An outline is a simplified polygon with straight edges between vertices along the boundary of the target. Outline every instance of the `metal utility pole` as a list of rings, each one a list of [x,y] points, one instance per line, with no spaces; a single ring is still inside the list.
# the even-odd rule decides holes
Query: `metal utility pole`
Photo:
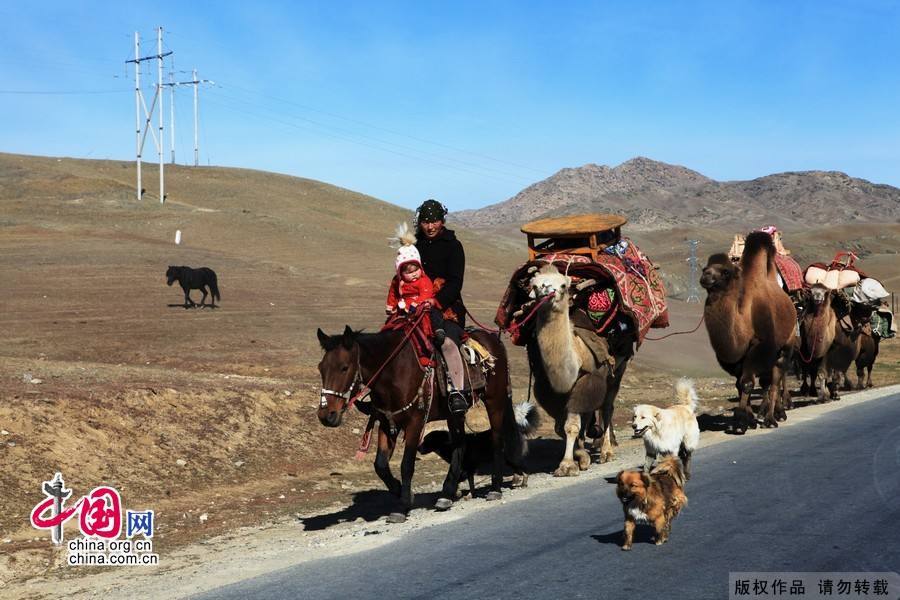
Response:
[[[698,273],[697,248],[700,240],[687,240],[690,248],[690,255],[688,259],[690,266],[689,292],[686,301],[687,303],[694,302],[700,302],[698,286]]]
[[[170,140],[171,164],[175,165],[175,144],[176,140],[175,131],[175,94],[174,73],[170,72],[170,82],[169,84],[171,93],[170,100]]]
[[[194,165],[195,167],[199,165],[198,123],[199,118],[198,99],[198,88],[197,69],[192,69],[193,91],[194,124]]]
[[[135,59],[126,61],[126,63],[135,63],[136,147],[137,179],[137,196],[140,200],[143,194],[141,169],[142,151],[148,131],[154,140],[158,151],[160,171],[160,190],[159,195],[161,204],[165,199],[163,152],[163,132],[162,65],[164,57],[172,54],[172,52],[162,53],[162,27],[158,27],[157,40],[157,55],[140,57],[140,38],[139,33],[135,31]],[[149,109],[148,109],[140,87],[140,65],[142,61],[156,59],[158,63],[158,80],[153,100]],[[159,104],[159,114],[158,137],[151,127],[152,116],[158,102]],[[142,129],[141,122],[141,108],[145,119]]]
[[[174,128],[174,90],[175,86],[188,85],[192,85],[194,89],[193,92],[194,132],[194,166],[199,166],[199,96],[198,92],[199,84],[203,83],[207,83],[215,85],[215,81],[204,79],[198,79],[197,74],[197,69],[192,69],[192,80],[188,81],[176,82],[170,79],[169,83],[163,84],[171,87],[172,91],[172,102],[173,106],[171,119],[172,139],[172,162],[174,165],[175,159],[174,149],[175,145]]]
[[[164,203],[165,199],[164,174],[163,141],[164,120],[163,113],[163,67],[162,44],[162,27],[157,27],[158,50],[157,57],[158,73],[157,94],[159,101],[159,142],[158,146],[159,170],[160,203]]]
[[[140,40],[139,33],[135,31],[134,40],[135,57],[134,61],[135,65],[135,92],[136,114],[136,154],[137,176],[137,199],[142,200],[141,160],[142,143],[141,134],[141,117],[140,112],[142,101],[140,85]]]

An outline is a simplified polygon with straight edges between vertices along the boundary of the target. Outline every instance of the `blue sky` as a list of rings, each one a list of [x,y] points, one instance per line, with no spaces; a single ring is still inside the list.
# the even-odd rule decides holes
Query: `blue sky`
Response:
[[[142,33],[142,55],[155,53],[155,27],[163,25],[166,50],[175,51],[165,68],[184,81],[193,67],[217,84],[200,90],[201,163],[262,169],[319,179],[411,208],[427,197],[441,198],[453,211],[501,201],[562,168],[592,163],[614,165],[638,155],[687,166],[715,179],[745,179],[787,170],[828,169],[900,187],[900,6],[887,1],[715,2],[224,2],[7,2],[0,6],[0,151],[129,160],[135,156],[133,73],[123,62],[133,56],[133,31]],[[192,106],[189,88],[176,91],[176,160],[183,164],[192,162]],[[155,83],[156,64],[145,64],[144,83]],[[68,94],[27,94],[10,92],[79,92]],[[156,160],[149,140],[144,156]]]

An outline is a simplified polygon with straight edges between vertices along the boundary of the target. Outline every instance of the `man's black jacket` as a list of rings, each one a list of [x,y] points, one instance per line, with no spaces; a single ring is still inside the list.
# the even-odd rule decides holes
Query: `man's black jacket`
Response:
[[[464,278],[465,264],[465,256],[462,244],[456,237],[453,231],[443,228],[439,234],[433,239],[428,239],[418,230],[416,246],[420,254],[424,271],[433,280],[440,278],[443,282],[435,296],[446,317],[464,326],[465,309],[462,302],[461,293]]]

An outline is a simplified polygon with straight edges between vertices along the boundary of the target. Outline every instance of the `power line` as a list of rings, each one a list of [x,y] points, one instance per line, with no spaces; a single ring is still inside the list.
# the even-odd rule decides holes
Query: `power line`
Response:
[[[208,100],[212,104],[253,117],[269,120],[290,127],[349,142],[358,145],[389,153],[414,160],[479,176],[494,179],[500,179],[488,173],[476,171],[455,165],[405,153],[381,146],[364,142],[339,134],[314,129],[306,126],[263,114],[251,112],[235,106],[213,100]]]
[[[229,83],[227,87],[264,97],[301,108],[336,118],[395,135],[408,138],[413,140],[477,157],[536,173],[543,174],[539,169],[498,158],[485,154],[462,149],[446,144],[408,134],[335,113],[299,103],[235,85]]]
[[[283,121],[266,115],[261,116],[278,122],[359,145],[426,162],[447,168],[451,168],[464,172],[490,178],[518,183],[532,180],[523,176],[470,162],[429,152],[424,152],[420,149],[326,124],[309,118],[296,115],[287,115],[262,105],[223,93],[216,89],[217,95],[238,103],[246,108],[262,109],[281,116],[302,121],[325,130],[321,131],[305,126]],[[367,143],[347,136],[354,136],[375,143]],[[392,146],[404,151],[403,152],[382,146],[385,145]],[[232,106],[218,104],[234,110],[240,110]]]
[[[57,91],[59,90],[49,91],[21,90],[0,90],[0,94],[15,95],[79,95],[102,94],[109,94],[128,93],[130,90],[75,90]]]

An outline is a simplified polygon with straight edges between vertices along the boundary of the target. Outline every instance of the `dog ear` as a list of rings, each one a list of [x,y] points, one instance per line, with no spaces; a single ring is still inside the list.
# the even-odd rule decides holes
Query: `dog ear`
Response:
[[[317,328],[317,337],[321,346],[323,350],[326,350],[326,344],[330,337],[324,333],[321,328]]]
[[[649,488],[651,483],[649,474],[645,472],[641,471],[641,479],[645,487]]]

